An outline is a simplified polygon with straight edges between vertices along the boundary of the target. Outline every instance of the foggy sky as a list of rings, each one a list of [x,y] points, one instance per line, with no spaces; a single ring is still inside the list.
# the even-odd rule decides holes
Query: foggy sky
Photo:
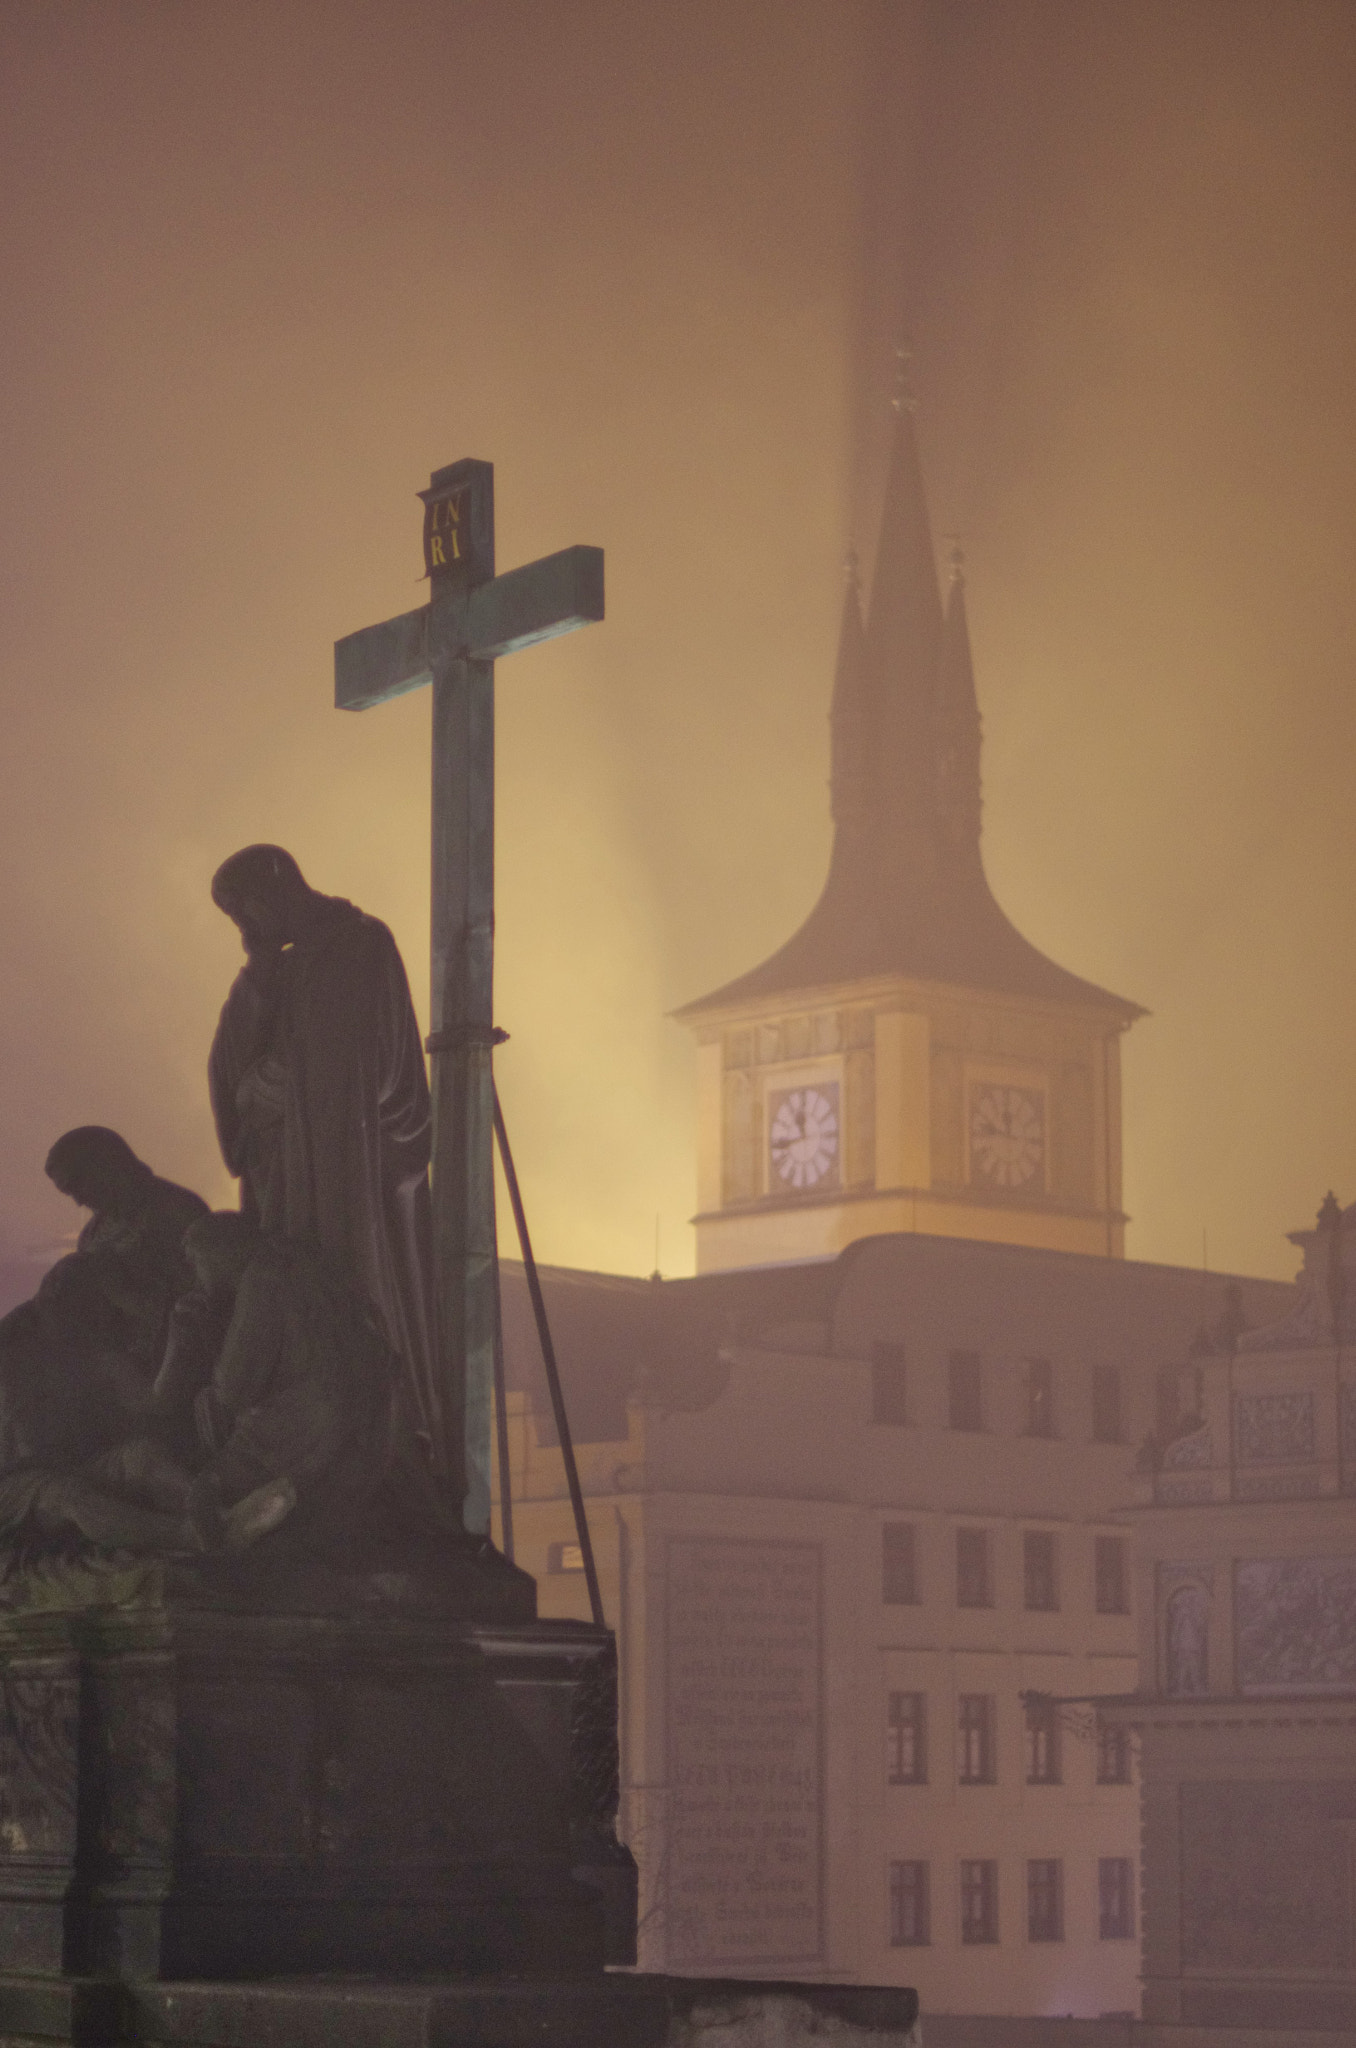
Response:
[[[79,1220],[40,1173],[51,1138],[82,1120],[115,1123],[157,1168],[226,1201],[202,1076],[215,1014],[241,956],[206,887],[224,854],[258,837],[287,843],[315,882],[391,922],[426,1008],[428,698],[353,716],[332,711],[332,640],[421,601],[417,491],[432,468],[469,453],[495,461],[500,567],[580,541],[607,549],[608,622],[499,665],[498,1076],[542,1256],[641,1272],[690,1268],[694,1137],[691,1047],[665,1013],[764,958],[809,910],[828,860],[827,705],[846,539],[871,555],[895,333],[913,335],[919,434],[937,533],[963,536],[985,743],[985,851],[994,891],[1023,932],[1067,967],[1149,1006],[1124,1048],[1131,1255],[1239,1269],[1282,1274],[1326,1187],[1356,1199],[1356,1063],[1352,1061],[1353,409],[1356,18],[1348,5],[1016,0],[885,10],[874,0],[584,0],[78,5],[6,0],[0,46],[0,1256],[50,1244]]]

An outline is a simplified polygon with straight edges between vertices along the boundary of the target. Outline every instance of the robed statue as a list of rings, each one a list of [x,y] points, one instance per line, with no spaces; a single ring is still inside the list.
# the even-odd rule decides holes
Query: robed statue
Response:
[[[432,1339],[430,1192],[431,1104],[420,1036],[401,956],[388,926],[344,900],[319,893],[307,884],[295,859],[279,846],[252,845],[229,857],[213,877],[212,899],[237,924],[247,957],[222,1010],[209,1061],[210,1093],[221,1149],[229,1170],[242,1181],[242,1210],[264,1233],[313,1241],[335,1257],[372,1302],[392,1349],[402,1362],[415,1425],[433,1454],[442,1441]]]

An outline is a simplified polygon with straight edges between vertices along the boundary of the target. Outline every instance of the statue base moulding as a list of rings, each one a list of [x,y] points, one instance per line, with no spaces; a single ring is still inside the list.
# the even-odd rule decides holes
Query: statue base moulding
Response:
[[[220,1590],[175,1590],[172,1569],[154,1564],[128,1604],[10,1612],[0,1619],[0,1955],[6,1975],[30,1979],[239,1980],[339,1972],[377,1975],[578,1978],[635,1959],[635,1864],[617,1840],[616,1660],[612,1633],[580,1623],[457,1617],[400,1597],[411,1590],[382,1575],[285,1612],[229,1603]],[[499,1596],[481,1603],[512,1615],[523,1599],[507,1566]]]

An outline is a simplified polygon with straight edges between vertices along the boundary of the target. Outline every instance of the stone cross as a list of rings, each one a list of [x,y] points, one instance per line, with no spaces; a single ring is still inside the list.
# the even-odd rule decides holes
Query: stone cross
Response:
[[[426,684],[433,690],[430,1036],[433,1113],[432,1195],[435,1308],[442,1414],[433,1420],[443,1439],[434,1449],[454,1483],[465,1472],[465,1525],[477,1533],[488,1529],[490,1508],[490,1428],[496,1300],[493,1158],[494,665],[496,658],[604,617],[603,553],[580,545],[496,577],[494,565],[493,467],[469,458],[434,472],[423,498],[425,567],[430,579],[430,604],[351,635],[335,645],[336,707],[359,711]]]

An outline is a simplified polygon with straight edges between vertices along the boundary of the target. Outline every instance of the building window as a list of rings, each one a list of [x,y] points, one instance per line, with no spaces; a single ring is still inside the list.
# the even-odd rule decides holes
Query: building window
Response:
[[[948,1414],[950,1427],[957,1430],[979,1431],[983,1428],[981,1362],[978,1353],[954,1351],[949,1355],[948,1372]]]
[[[1029,1358],[1025,1362],[1026,1434],[1049,1438],[1055,1435],[1053,1368],[1050,1361],[1042,1358]]]
[[[1094,1441],[1106,1444],[1119,1444],[1122,1440],[1120,1371],[1115,1365],[1102,1365],[1094,1368],[1092,1378],[1092,1432]]]
[[[957,1605],[964,1607],[987,1607],[993,1605],[990,1538],[988,1530],[963,1528],[956,1531]]]
[[[550,1544],[548,1548],[548,1571],[552,1573],[583,1573],[584,1567],[582,1547],[579,1543],[560,1542]]]
[[[1129,1784],[1131,1780],[1131,1733],[1127,1726],[1099,1721],[1097,1732],[1096,1779],[1099,1784]]]
[[[1062,1783],[1060,1732],[1058,1705],[1054,1700],[1042,1695],[1028,1695],[1026,1701],[1026,1741],[1027,1783],[1033,1785]]]
[[[1129,1608],[1126,1538],[1099,1535],[1095,1540],[1095,1611],[1104,1614],[1128,1614]]]
[[[898,1342],[877,1341],[872,1345],[872,1421],[877,1424],[902,1425],[906,1423],[906,1389],[905,1346]]]
[[[994,1860],[980,1860],[962,1860],[960,1866],[961,1936],[963,1944],[998,1943],[997,1865]]]
[[[1134,1874],[1131,1858],[1099,1858],[1098,1871],[1099,1897],[1099,1938],[1104,1939],[1132,1939],[1134,1935]]]
[[[911,1523],[889,1522],[882,1526],[882,1599],[885,1604],[917,1604],[919,1596],[917,1583],[915,1529]]]
[[[891,1861],[889,1868],[890,1945],[895,1946],[921,1946],[930,1943],[929,1866],[925,1860]]]
[[[1058,1605],[1056,1540],[1053,1532],[1027,1531],[1023,1540],[1024,1590],[1025,1608],[1034,1611],[1057,1611]]]
[[[1062,1863],[1059,1859],[1034,1859],[1027,1863],[1027,1903],[1028,1939],[1033,1942],[1058,1942],[1064,1939]]]
[[[958,1781],[962,1784],[990,1784],[996,1781],[995,1701],[993,1696],[961,1694],[958,1700]]]
[[[927,1782],[926,1729],[926,1697],[924,1693],[891,1691],[888,1696],[887,1727],[887,1773],[891,1784],[922,1784]]]

